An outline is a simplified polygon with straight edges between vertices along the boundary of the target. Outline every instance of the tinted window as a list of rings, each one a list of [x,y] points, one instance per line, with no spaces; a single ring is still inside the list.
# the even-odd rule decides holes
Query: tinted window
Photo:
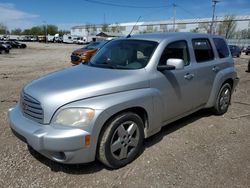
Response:
[[[166,61],[171,58],[183,59],[182,60],[184,61],[185,65],[188,65],[190,62],[189,54],[188,50],[188,46],[186,42],[187,41],[179,41],[171,43],[165,48],[165,49],[161,57],[159,65],[166,65]]]
[[[224,58],[229,56],[229,53],[228,48],[226,42],[222,39],[218,38],[214,38],[213,40],[217,50],[218,54],[220,58]]]
[[[214,58],[214,56],[213,51],[211,45],[208,39],[193,39],[192,42],[196,60],[198,63],[207,61],[215,59]]]

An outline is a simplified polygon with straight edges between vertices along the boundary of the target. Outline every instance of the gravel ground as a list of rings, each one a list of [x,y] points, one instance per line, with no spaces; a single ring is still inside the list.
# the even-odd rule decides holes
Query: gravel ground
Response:
[[[110,170],[97,161],[88,164],[80,165],[65,165],[54,162],[29,149],[26,144],[17,139],[11,132],[7,120],[7,109],[18,101],[19,97],[19,93],[24,84],[33,79],[53,71],[72,66],[69,61],[70,53],[79,46],[75,45],[55,44],[27,43],[28,49],[14,49],[8,54],[0,54],[0,153],[0,187],[98,187],[233,187],[250,187],[250,77],[250,73],[246,73],[247,62],[250,56],[241,55],[241,58],[236,58],[235,62],[240,79],[241,79],[236,91],[233,95],[232,104],[229,109],[228,113],[222,116],[216,116],[212,115],[206,110],[200,111],[162,128],[161,132],[146,140],[144,144],[145,147],[143,153],[132,163],[118,170]]]

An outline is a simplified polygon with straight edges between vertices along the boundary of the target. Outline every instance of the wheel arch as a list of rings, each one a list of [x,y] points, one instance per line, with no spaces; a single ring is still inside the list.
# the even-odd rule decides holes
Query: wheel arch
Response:
[[[234,83],[232,78],[229,78],[223,82],[220,87],[221,88],[224,84],[228,83],[231,87],[232,90],[233,88]]]
[[[142,120],[143,122],[144,128],[143,126],[144,132],[144,138],[145,138],[147,127],[148,129],[148,115],[147,111],[142,107],[136,106],[134,107],[132,107],[121,110],[111,115],[104,123],[100,131],[98,138],[99,138],[102,133],[106,128],[108,125],[109,121],[115,117],[116,116],[123,113],[130,112],[137,114]]]
[[[221,87],[226,83],[227,83],[231,86],[232,92],[235,86],[233,78],[234,79],[236,76],[235,68],[231,67],[219,72],[216,77],[214,81],[212,89],[210,93],[210,96],[207,103],[205,107],[208,108],[213,107],[216,101],[216,99],[220,90]]]

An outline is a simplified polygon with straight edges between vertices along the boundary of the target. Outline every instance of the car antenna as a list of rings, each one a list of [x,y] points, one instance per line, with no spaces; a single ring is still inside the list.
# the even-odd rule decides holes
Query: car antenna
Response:
[[[130,38],[131,36],[132,31],[133,33],[134,28],[137,24],[141,17],[142,16],[139,16],[136,22],[130,32],[126,37],[126,38]]]

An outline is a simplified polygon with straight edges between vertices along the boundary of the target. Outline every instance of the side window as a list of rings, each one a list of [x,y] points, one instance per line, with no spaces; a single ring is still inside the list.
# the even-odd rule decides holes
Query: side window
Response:
[[[219,38],[214,38],[213,40],[217,50],[218,54],[220,58],[224,58],[229,56],[229,53],[228,48],[226,43],[223,39]]]
[[[214,59],[214,56],[212,48],[210,43],[208,39],[194,39],[192,40],[194,52],[197,63],[200,63],[212,60]]]
[[[161,57],[160,60],[159,65],[165,65],[167,60],[171,58],[175,58],[184,60],[184,62],[185,66],[190,64],[190,58],[188,48],[187,42],[185,41],[177,41],[169,44],[168,45],[163,52]]]

